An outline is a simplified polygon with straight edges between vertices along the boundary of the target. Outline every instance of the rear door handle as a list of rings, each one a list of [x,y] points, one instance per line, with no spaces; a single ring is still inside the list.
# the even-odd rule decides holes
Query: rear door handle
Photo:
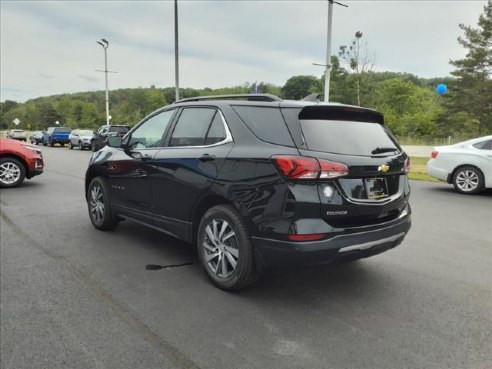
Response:
[[[215,158],[215,156],[214,155],[205,154],[203,155],[198,159],[203,162],[209,161],[213,161]]]

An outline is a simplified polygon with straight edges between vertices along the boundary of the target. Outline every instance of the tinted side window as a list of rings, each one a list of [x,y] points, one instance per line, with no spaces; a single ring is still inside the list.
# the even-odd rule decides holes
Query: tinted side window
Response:
[[[487,140],[474,144],[473,146],[478,149],[483,150],[492,150],[492,140]]]
[[[204,144],[206,135],[213,117],[217,110],[208,108],[184,108],[175,127],[170,141],[169,146],[200,146]]]
[[[262,140],[271,143],[280,145],[293,147],[295,146],[286,125],[279,108],[247,106],[234,106],[233,108],[241,119],[256,136]]]
[[[226,133],[221,115],[217,112],[212,122],[208,131],[207,136],[205,140],[205,145],[211,145],[222,141],[226,139]]]
[[[132,132],[129,142],[129,146],[133,148],[146,148],[163,146],[163,136],[174,114],[175,110],[169,110],[156,114],[148,119]]]

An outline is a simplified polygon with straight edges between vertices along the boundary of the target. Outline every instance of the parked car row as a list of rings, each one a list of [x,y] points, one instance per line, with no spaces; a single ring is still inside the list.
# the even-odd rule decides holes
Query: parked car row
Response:
[[[129,131],[129,126],[125,125],[103,125],[95,132],[88,129],[78,129],[72,130],[67,127],[48,127],[46,131],[35,131],[31,133],[29,140],[34,145],[54,146],[57,144],[63,146],[68,145],[69,149],[78,148],[81,150],[86,149],[90,149],[95,152],[106,146],[108,137],[119,136],[123,136]],[[27,141],[25,131],[18,129],[7,132],[7,138],[18,140]]]

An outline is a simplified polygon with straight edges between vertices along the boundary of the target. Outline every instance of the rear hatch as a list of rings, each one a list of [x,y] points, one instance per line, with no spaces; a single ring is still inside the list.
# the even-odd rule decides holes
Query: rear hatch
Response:
[[[384,124],[382,115],[375,111],[354,107],[331,105],[314,105],[301,108],[293,109],[283,108],[283,113],[300,153],[304,157],[316,158],[319,162],[321,175],[316,180],[321,204],[321,216],[331,225],[338,228],[362,226],[380,223],[398,218],[407,206],[409,191],[408,180],[406,174],[409,168],[409,160],[389,130]]]

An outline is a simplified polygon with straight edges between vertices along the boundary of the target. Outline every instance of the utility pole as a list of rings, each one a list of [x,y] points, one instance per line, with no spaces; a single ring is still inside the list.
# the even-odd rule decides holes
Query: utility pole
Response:
[[[179,101],[179,61],[178,28],[178,4],[177,0],[175,0],[174,3],[174,15],[175,37],[175,101]]]
[[[331,71],[332,67],[331,62],[331,54],[332,32],[332,28],[333,6],[333,0],[328,0],[328,11],[327,34],[327,40],[326,63],[325,75],[324,98],[324,102],[329,102],[330,78]]]
[[[105,39],[104,38],[100,40],[102,41],[95,41],[102,46],[104,50],[105,64],[105,68],[103,71],[99,70],[96,70],[96,71],[105,73],[105,94],[106,116],[106,124],[109,125],[110,118],[109,111],[109,100],[108,79],[108,73],[115,73],[117,72],[110,71],[108,70],[107,61],[107,50],[109,46],[109,42]]]
[[[327,34],[327,42],[326,61],[324,65],[322,64],[313,63],[313,65],[324,66],[325,68],[325,74],[324,97],[324,102],[329,102],[330,80],[331,71],[332,67],[331,62],[332,32],[333,4],[342,5],[340,6],[348,7],[347,5],[337,2],[333,0],[328,0],[328,11]]]

